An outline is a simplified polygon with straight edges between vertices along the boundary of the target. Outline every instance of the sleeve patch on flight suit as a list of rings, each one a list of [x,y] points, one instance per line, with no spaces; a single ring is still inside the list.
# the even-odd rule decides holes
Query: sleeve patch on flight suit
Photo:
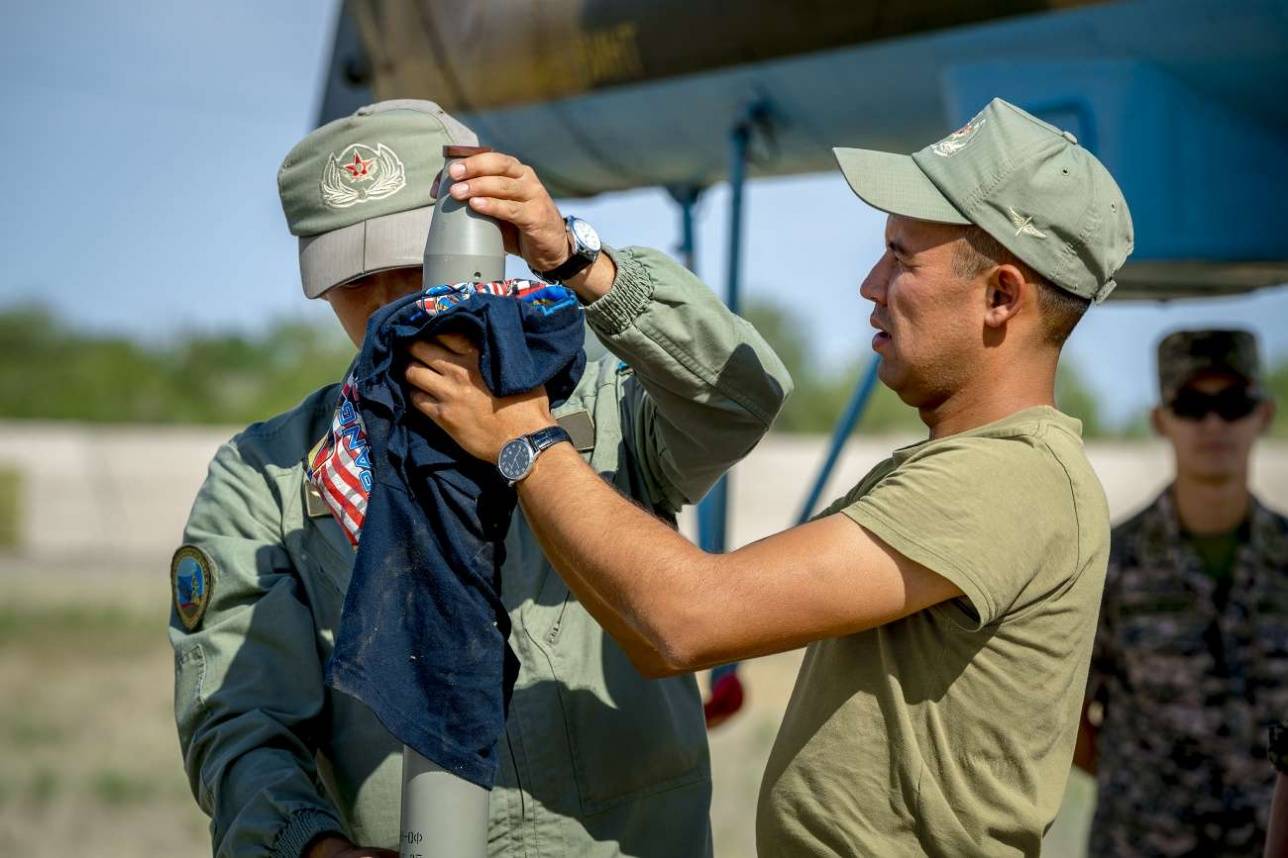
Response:
[[[191,545],[184,545],[175,552],[171,565],[171,579],[174,603],[178,616],[187,630],[192,631],[199,625],[209,604],[213,588],[213,561],[202,549]]]

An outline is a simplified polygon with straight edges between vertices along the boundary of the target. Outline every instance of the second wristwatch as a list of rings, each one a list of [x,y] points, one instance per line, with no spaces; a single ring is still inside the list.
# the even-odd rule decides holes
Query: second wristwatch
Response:
[[[601,241],[596,231],[589,223],[574,216],[569,216],[564,219],[572,247],[572,253],[566,261],[552,270],[535,272],[543,280],[550,283],[561,283],[581,272],[594,263],[602,249]]]

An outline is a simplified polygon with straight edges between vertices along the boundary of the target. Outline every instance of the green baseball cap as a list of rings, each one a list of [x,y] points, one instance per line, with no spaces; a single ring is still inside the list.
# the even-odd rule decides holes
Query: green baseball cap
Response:
[[[1236,329],[1177,330],[1160,341],[1157,352],[1159,381],[1161,398],[1164,403],[1170,403],[1184,386],[1202,373],[1220,373],[1235,376],[1251,388],[1259,388],[1261,374],[1256,338],[1250,331]]]
[[[911,155],[837,147],[833,152],[852,190],[869,205],[888,213],[940,223],[977,225],[1057,287],[1099,302],[1115,288],[1113,277],[1133,249],[1133,229],[1128,206],[1118,186],[1104,166],[1067,131],[1063,131],[1000,99],[994,99],[961,129]]]
[[[434,199],[429,191],[444,162],[442,151],[444,145],[477,145],[476,135],[432,102],[420,100],[391,100],[359,108],[353,115],[330,122],[309,134],[288,153],[278,172],[279,194],[290,232],[299,237],[301,278],[306,297],[317,298],[329,289],[376,271],[421,265]]]

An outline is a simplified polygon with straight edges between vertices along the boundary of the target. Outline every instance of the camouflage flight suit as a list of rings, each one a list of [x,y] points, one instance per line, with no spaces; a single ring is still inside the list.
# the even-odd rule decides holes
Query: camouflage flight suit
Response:
[[[1115,529],[1089,684],[1089,698],[1102,704],[1104,714],[1098,740],[1098,799],[1088,854],[1094,856],[1202,856],[1206,858],[1261,855],[1276,772],[1266,760],[1266,729],[1288,712],[1288,519],[1254,501],[1227,584],[1204,572],[1199,556],[1182,534],[1170,489],[1145,510]]]

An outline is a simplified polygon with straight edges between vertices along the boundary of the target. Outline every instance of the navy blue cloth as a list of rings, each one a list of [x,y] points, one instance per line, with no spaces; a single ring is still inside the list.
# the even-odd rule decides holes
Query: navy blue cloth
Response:
[[[454,304],[419,293],[396,301],[373,315],[353,374],[370,449],[374,479],[335,646],[326,674],[327,684],[364,702],[394,736],[446,770],[488,789],[494,785],[498,764],[496,752],[519,663],[507,643],[511,625],[500,597],[500,568],[504,558],[504,541],[517,498],[493,464],[475,459],[408,403],[405,376],[410,343],[448,332],[463,333],[480,348],[482,377],[493,392],[504,397],[545,385],[553,405],[569,397],[585,367],[582,312],[566,288],[550,287],[543,302],[480,293]]]

